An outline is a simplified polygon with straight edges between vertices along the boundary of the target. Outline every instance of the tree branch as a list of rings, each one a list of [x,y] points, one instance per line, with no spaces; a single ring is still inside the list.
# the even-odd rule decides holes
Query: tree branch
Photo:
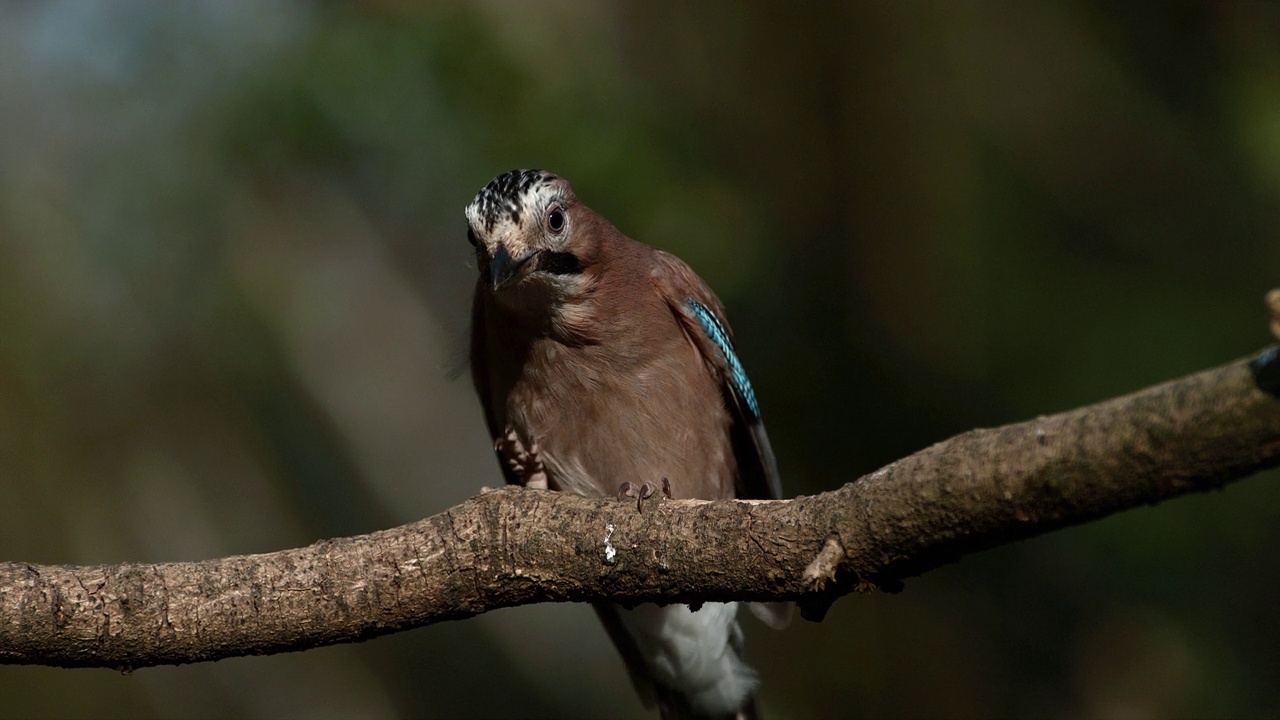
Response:
[[[1092,406],[994,429],[970,431],[916,453],[829,493],[783,501],[650,501],[638,512],[634,503],[512,488],[489,492],[426,520],[363,536],[322,541],[305,548],[187,563],[63,567],[0,562],[0,662],[62,666],[138,667],[272,653],[354,641],[504,607],[545,601],[692,602],[737,599],[799,601],[804,615],[818,620],[833,600],[854,590],[899,589],[902,580],[977,551],[1194,491],[1206,491],[1280,463],[1280,353],[1273,347],[1250,361],[1244,360]]]

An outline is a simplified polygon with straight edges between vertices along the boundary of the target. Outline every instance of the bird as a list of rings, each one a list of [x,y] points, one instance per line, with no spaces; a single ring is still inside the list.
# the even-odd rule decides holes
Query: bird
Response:
[[[568,180],[546,170],[522,169],[503,173],[485,185],[465,208],[468,239],[475,251],[478,274],[472,304],[470,360],[472,378],[506,483],[591,497],[618,496],[642,500],[658,492],[675,499],[781,499],[778,467],[761,418],[760,406],[737,353],[723,305],[706,283],[677,256],[633,240],[580,201]],[[744,659],[736,603],[706,603],[700,606],[643,604],[630,608],[600,602],[595,609],[621,656],[641,701],[665,718],[758,718],[758,676]],[[791,614],[791,603],[750,603],[751,611],[772,627],[784,627]]]

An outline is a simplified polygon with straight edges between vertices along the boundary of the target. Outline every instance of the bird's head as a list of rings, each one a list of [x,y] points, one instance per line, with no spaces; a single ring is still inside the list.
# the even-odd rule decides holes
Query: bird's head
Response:
[[[553,301],[571,296],[579,289],[586,260],[583,251],[589,212],[578,203],[572,188],[566,180],[543,170],[514,170],[493,178],[465,209],[469,240],[476,250],[482,285],[497,298],[513,305],[528,305],[537,298]]]

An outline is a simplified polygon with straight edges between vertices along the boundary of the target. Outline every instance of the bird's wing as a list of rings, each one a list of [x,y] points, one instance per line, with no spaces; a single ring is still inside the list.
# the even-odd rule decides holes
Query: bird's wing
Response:
[[[713,292],[683,261],[666,252],[654,250],[655,262],[651,277],[653,285],[666,302],[692,343],[699,351],[710,370],[721,384],[732,418],[730,431],[739,468],[737,497],[747,499],[781,499],[781,485],[775,457],[762,421],[754,391],[733,346],[732,336],[721,304]]]
[[[478,283],[473,299],[471,323],[470,363],[472,379],[483,410],[487,428],[491,437],[496,443],[504,434],[503,428],[499,428],[495,414],[489,375],[489,366],[490,358],[487,346],[487,331],[484,306],[483,287]],[[499,464],[506,482],[513,485],[523,484],[509,465],[499,454]]]
[[[732,416],[730,434],[739,470],[737,497],[748,499],[781,499],[782,495],[779,472],[752,387],[733,346],[732,336],[723,307],[711,289],[680,259],[666,252],[655,250],[655,262],[651,277],[655,289],[662,296],[689,338],[720,383]],[[748,607],[759,619],[775,629],[781,629],[789,623],[792,612],[792,602],[754,602]]]

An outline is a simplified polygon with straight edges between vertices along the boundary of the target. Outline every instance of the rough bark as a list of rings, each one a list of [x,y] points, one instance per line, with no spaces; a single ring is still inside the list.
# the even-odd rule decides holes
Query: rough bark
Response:
[[[973,552],[1182,494],[1212,489],[1280,463],[1280,354],[1273,347],[1258,356],[1085,408],[994,429],[973,430],[923,450],[831,492],[783,501],[648,501],[640,511],[634,503],[511,488],[486,493],[431,518],[366,536],[326,540],[300,549],[187,563],[71,567],[0,562],[0,663],[130,668],[287,651],[357,640],[509,606],[548,601],[691,602],[734,599],[798,600],[807,617],[818,619],[834,599],[855,590],[897,589],[902,580]]]

